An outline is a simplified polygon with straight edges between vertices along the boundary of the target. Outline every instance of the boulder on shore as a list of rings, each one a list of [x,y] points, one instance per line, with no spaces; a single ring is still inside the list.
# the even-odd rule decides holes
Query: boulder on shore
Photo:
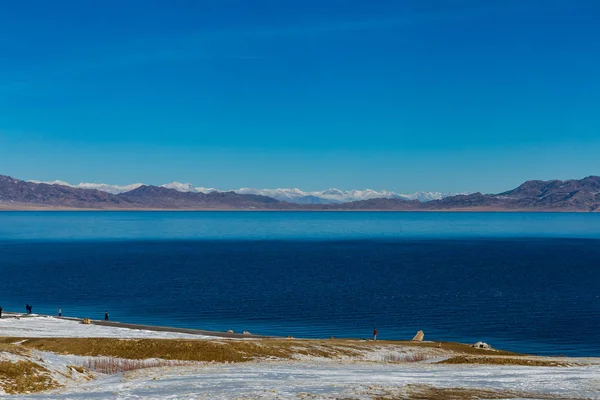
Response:
[[[480,342],[476,342],[472,347],[482,349],[489,349],[491,348],[490,345],[484,342],[478,341]]]
[[[412,341],[421,342],[424,340],[424,332],[421,330],[420,329],[414,337],[413,337]]]

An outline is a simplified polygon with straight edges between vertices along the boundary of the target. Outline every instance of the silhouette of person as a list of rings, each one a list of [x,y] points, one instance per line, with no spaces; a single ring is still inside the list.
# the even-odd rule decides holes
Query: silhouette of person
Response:
[[[373,333],[373,339],[374,341],[377,340],[377,336],[378,332],[376,328],[374,328]]]
[[[109,313],[106,311],[105,310],[104,321],[108,321],[109,319]]]

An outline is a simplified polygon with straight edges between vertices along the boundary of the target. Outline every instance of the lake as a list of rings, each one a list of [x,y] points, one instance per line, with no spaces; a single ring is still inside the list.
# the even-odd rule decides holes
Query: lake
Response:
[[[35,312],[55,314],[59,305],[67,316],[102,318],[105,309],[118,321],[220,330],[248,330],[254,333],[302,337],[368,337],[376,326],[381,339],[409,339],[420,329],[425,331],[426,339],[468,342],[483,340],[498,348],[547,355],[600,355],[600,214],[572,213],[406,213],[384,212],[0,212],[0,305],[6,310],[24,311],[25,303],[33,304]]]

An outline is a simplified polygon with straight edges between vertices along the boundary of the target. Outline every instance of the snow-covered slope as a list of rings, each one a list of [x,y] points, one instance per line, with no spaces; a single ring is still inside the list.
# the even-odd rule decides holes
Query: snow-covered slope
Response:
[[[300,204],[315,204],[342,203],[379,198],[395,198],[409,200],[416,200],[424,202],[433,200],[437,200],[463,193],[419,192],[408,194],[404,194],[386,190],[377,191],[372,189],[358,190],[343,190],[332,188],[321,191],[304,191],[298,188],[257,189],[245,187],[231,190],[239,194],[250,194],[266,196],[282,201]],[[144,184],[139,183],[121,186],[115,185],[88,183],[81,183],[74,185],[58,180],[49,182],[30,181],[36,183],[42,183],[67,186],[85,189],[95,189],[114,194],[123,193],[138,188]],[[196,186],[190,183],[171,182],[160,186],[182,192],[207,193],[224,190]]]
[[[377,398],[429,399],[444,398],[567,399],[600,399],[598,378],[600,369],[597,364],[565,368],[553,367],[477,365],[452,365],[417,363],[332,362],[325,360],[290,362],[273,361],[223,364],[211,363],[193,363],[187,366],[148,368],[124,373],[110,374],[95,373],[95,379],[69,381],[64,379],[70,365],[80,365],[86,361],[98,359],[34,351],[30,360],[40,362],[47,370],[56,371],[53,377],[65,386],[56,390],[35,394],[20,394],[19,399],[184,399],[213,399],[217,400],[238,399],[309,399],[322,400],[347,399],[365,400]]]

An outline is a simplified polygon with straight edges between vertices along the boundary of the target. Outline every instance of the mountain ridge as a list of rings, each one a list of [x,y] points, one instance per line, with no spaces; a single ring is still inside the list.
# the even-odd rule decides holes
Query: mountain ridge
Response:
[[[220,192],[234,192],[240,194],[251,194],[271,197],[281,201],[299,204],[332,204],[379,198],[397,198],[409,200],[430,201],[465,193],[426,192],[422,191],[409,194],[404,194],[386,190],[377,191],[372,189],[356,190],[342,190],[335,188],[319,191],[304,191],[298,188],[259,189],[244,187],[238,189],[226,190],[196,186],[190,183],[172,182],[159,186],[183,192],[203,193]],[[81,183],[74,185],[64,181],[57,180],[48,182],[38,181],[29,181],[36,183],[42,183],[67,186],[83,189],[95,189],[118,195],[145,185],[140,183],[125,185],[111,185],[100,183]]]
[[[536,180],[528,181],[511,190],[495,194],[484,194],[480,193],[462,194],[425,202],[401,198],[372,198],[342,203],[318,204],[300,204],[283,201],[267,196],[230,191],[194,192],[184,192],[162,186],[142,185],[132,190],[115,195],[95,189],[82,189],[58,184],[38,183],[19,180],[11,177],[0,175],[0,209],[95,209],[182,210],[267,210],[332,211],[531,211],[580,212],[600,212],[600,176],[589,176],[582,179],[540,181]]]

